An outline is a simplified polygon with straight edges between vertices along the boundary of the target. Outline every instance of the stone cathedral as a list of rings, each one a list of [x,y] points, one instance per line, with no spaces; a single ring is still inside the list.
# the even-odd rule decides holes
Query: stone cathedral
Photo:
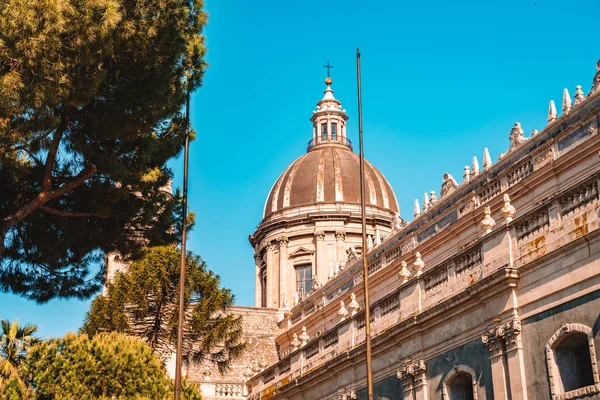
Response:
[[[262,220],[249,240],[254,249],[255,307],[235,307],[232,312],[244,315],[244,328],[249,350],[225,377],[199,366],[188,369],[188,377],[201,383],[204,399],[246,399],[333,400],[366,399],[365,322],[363,295],[362,256],[368,260],[373,360],[374,400],[475,400],[600,399],[600,377],[597,362],[600,346],[600,60],[589,91],[577,85],[573,98],[564,88],[560,110],[550,101],[547,126],[526,136],[520,122],[508,128],[507,150],[494,162],[485,148],[481,164],[475,156],[460,181],[444,173],[439,192],[429,191],[420,202],[415,199],[414,218],[409,223],[400,217],[395,193],[381,171],[366,161],[365,180],[368,245],[362,249],[360,204],[359,159],[346,135],[347,115],[327,78],[324,95],[312,113],[312,134],[305,154],[296,159],[278,178],[267,195]]]

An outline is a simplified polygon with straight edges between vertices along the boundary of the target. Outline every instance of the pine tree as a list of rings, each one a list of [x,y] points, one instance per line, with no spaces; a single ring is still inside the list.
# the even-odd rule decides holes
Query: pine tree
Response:
[[[205,67],[202,29],[206,22],[201,0],[12,0],[0,2],[0,194],[0,290],[13,292],[41,302],[58,297],[87,297],[96,292],[102,282],[103,272],[93,273],[107,252],[117,251],[129,258],[138,256],[141,246],[172,243],[177,240],[176,221],[180,216],[179,196],[171,196],[161,190],[173,175],[165,163],[182,151],[186,127],[181,111],[187,92],[200,86]]]
[[[136,339],[117,333],[101,334],[91,338],[86,335],[76,335],[71,333],[60,339],[53,339],[41,343],[32,349],[22,367],[22,375],[28,377],[27,383],[32,387],[35,399],[78,399],[82,400],[103,399],[128,399],[151,400],[172,399],[173,384],[166,374],[164,367],[159,359],[147,345]],[[188,388],[186,400],[199,400],[201,396],[195,391]]]
[[[176,248],[167,246],[151,248],[141,259],[132,263],[126,273],[118,273],[113,283],[108,285],[108,293],[106,297],[100,295],[93,301],[81,331],[91,335],[107,331],[123,332],[142,339],[164,357],[174,353],[177,333],[180,253]],[[234,297],[230,290],[219,287],[220,278],[206,268],[206,263],[198,256],[188,252],[186,260],[186,281],[185,306],[188,311],[184,325],[184,360],[188,363],[198,363],[207,362],[217,366],[220,372],[225,372],[232,361],[241,356],[246,345],[242,341],[241,317],[233,315],[227,311],[233,304]]]

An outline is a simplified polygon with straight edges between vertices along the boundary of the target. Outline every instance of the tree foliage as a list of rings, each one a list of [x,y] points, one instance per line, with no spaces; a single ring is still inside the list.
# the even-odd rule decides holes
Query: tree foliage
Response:
[[[28,349],[40,341],[34,334],[38,330],[38,326],[29,324],[23,326],[17,321],[10,322],[3,319],[0,322],[1,327],[0,342],[0,378],[7,380],[18,377],[18,367],[26,357]]]
[[[13,0],[0,2],[0,194],[0,290],[9,291],[43,302],[55,297],[88,297],[99,288],[104,272],[92,273],[106,252],[117,251],[128,257],[136,256],[141,246],[176,242],[177,232],[171,229],[180,215],[179,197],[167,195],[162,189],[172,176],[165,163],[181,151],[186,129],[181,111],[188,89],[193,90],[200,85],[205,66],[203,59],[205,51],[201,30],[207,20],[200,0]]]
[[[60,339],[53,339],[43,342],[32,348],[22,369],[23,376],[27,377],[27,383],[33,388],[34,398],[39,400],[54,399],[134,399],[143,400],[168,399],[172,398],[173,384],[166,374],[164,367],[160,360],[147,345],[136,339],[117,333],[101,334],[91,338],[86,335],[76,335],[71,333]],[[198,393],[188,390],[188,400],[199,399]]]
[[[108,285],[108,293],[106,297],[100,295],[93,301],[81,331],[91,335],[99,332],[110,331],[123,332],[141,338],[160,354],[166,356],[173,354],[177,334],[180,253],[176,248],[169,246],[150,248],[142,258],[132,263],[126,273],[118,273],[113,283]],[[234,297],[230,290],[220,287],[220,278],[205,267],[205,263],[199,256],[188,253],[186,260],[186,279],[185,306],[188,311],[184,323],[184,358],[186,362],[200,363],[205,361],[216,364],[221,372],[225,372],[232,361],[243,354],[245,346],[241,339],[241,317],[233,315],[227,311],[233,304]]]

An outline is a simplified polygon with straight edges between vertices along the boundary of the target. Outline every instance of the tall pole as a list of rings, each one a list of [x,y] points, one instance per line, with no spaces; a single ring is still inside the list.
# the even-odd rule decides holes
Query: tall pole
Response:
[[[362,216],[362,244],[363,276],[363,282],[365,309],[365,332],[366,354],[367,387],[368,391],[368,400],[373,400],[372,358],[371,346],[370,323],[369,293],[368,290],[368,272],[366,221],[366,214],[364,172],[364,166],[365,164],[363,146],[362,107],[361,86],[360,53],[359,47],[357,48],[356,58],[357,60],[357,76],[358,98],[358,113],[359,135],[360,167],[361,212]]]
[[[186,133],[184,149],[184,169],[183,188],[182,211],[182,234],[181,247],[180,270],[179,301],[178,328],[176,354],[175,389],[175,400],[180,400],[182,387],[181,383],[182,379],[182,361],[183,337],[185,310],[184,304],[185,284],[186,245],[187,235],[187,205],[189,150],[189,125],[190,103],[190,89],[188,84],[187,92],[185,121],[186,129]]]

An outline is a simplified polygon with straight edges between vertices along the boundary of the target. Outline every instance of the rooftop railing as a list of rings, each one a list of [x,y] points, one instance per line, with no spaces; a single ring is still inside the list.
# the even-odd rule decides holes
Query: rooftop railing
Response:
[[[315,143],[315,139],[314,138],[309,141],[307,147],[307,152],[309,152],[315,145],[327,143],[335,143],[342,144],[350,148],[351,151],[353,151],[353,146],[351,141],[347,138],[341,137],[337,137],[339,138],[334,138],[322,140]]]

